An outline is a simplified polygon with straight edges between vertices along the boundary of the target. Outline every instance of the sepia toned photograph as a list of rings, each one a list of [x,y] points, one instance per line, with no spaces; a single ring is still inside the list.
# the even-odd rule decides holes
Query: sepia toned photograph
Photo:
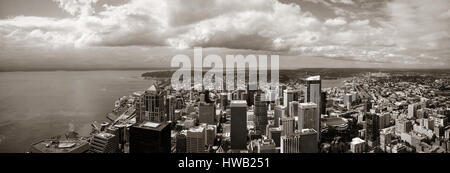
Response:
[[[0,153],[86,153],[120,153],[124,155],[136,153],[169,153],[178,159],[169,163],[178,168],[194,167],[206,170],[231,167],[248,167],[269,168],[277,165],[273,157],[285,157],[285,153],[292,153],[324,155],[362,153],[381,153],[386,157],[400,153],[437,153],[448,156],[450,150],[450,1],[446,0],[0,0]],[[197,160],[194,153],[208,153],[213,159]],[[227,154],[238,154],[235,158],[227,158]]]

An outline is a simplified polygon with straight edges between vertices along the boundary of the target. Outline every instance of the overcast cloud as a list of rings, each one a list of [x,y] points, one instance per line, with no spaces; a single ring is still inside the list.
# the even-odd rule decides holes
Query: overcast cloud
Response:
[[[241,50],[256,52],[274,52],[283,56],[311,57],[311,62],[317,57],[349,61],[370,62],[393,64],[403,64],[407,67],[429,67],[448,68],[450,61],[450,0],[440,0],[427,1],[419,0],[398,0],[376,1],[356,0],[307,0],[303,1],[287,0],[245,0],[132,0],[112,5],[96,0],[54,0],[53,5],[66,12],[68,16],[10,16],[0,19],[0,60],[3,66],[14,66],[27,65],[28,60],[39,65],[39,58],[46,61],[52,53],[63,57],[52,57],[61,59],[61,65],[65,61],[73,63],[80,59],[97,58],[98,64],[109,59],[104,57],[131,58],[139,57],[147,61],[153,57],[164,65],[170,61],[157,59],[166,56],[170,58],[174,52],[188,52],[194,47],[217,48],[218,53]],[[163,51],[164,56],[158,56],[151,53]],[[130,54],[124,55],[119,53],[125,50]],[[85,53],[102,50],[95,54]],[[288,62],[281,61],[281,65]]]

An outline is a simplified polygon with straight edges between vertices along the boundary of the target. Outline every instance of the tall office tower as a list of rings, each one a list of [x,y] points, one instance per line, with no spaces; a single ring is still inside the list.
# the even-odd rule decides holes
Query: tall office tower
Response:
[[[210,97],[210,91],[209,90],[205,90],[204,93],[204,101],[207,103],[212,103],[213,102]]]
[[[299,110],[299,103],[297,101],[293,101],[289,103],[289,113],[290,117],[293,117],[298,116]]]
[[[399,135],[402,133],[409,133],[412,129],[413,131],[413,126],[412,122],[406,119],[398,119],[397,121],[396,119],[395,127],[396,125],[395,130],[398,136]]]
[[[119,137],[116,135],[110,133],[102,132],[101,133],[95,134],[91,140],[90,145],[90,151],[96,153],[114,153],[118,152],[119,146]]]
[[[231,143],[231,149],[246,149],[247,147],[247,138],[248,134],[247,129],[247,118],[246,120],[247,112],[247,102],[244,100],[233,100],[230,105],[231,121],[231,129],[230,133]]]
[[[320,108],[322,107],[321,96],[321,80],[320,76],[312,76],[306,79],[306,81],[307,88],[306,89],[306,95],[305,102],[312,102],[317,104],[317,109],[318,115],[316,124],[316,128],[313,128],[318,132],[318,136],[320,140],[320,133],[321,131],[320,126],[321,128],[320,121],[320,117],[323,113]]]
[[[363,106],[364,104],[363,108],[363,112],[370,112],[371,107],[372,109],[372,105],[370,101],[371,100],[365,99],[363,102]]]
[[[247,100],[247,106],[251,106],[254,105],[254,96],[255,92],[257,89],[257,84],[253,83],[248,83],[247,86],[246,90],[247,96],[248,97]]]
[[[283,116],[284,118],[284,107],[279,105],[277,106],[275,106],[274,115],[274,125],[275,127],[279,127],[280,125],[280,121]]]
[[[316,130],[312,129],[302,129],[299,134],[300,138],[300,153],[318,153],[319,151],[318,146],[319,148],[318,134]]]
[[[145,106],[143,98],[144,98],[143,95],[144,94],[140,95],[136,98],[135,105],[136,122],[139,123],[144,121],[143,119],[145,115]]]
[[[144,109],[145,113],[143,117],[142,113],[140,119],[139,123],[144,121],[159,122],[164,122],[164,113],[165,109],[164,104],[164,96],[163,92],[158,89],[155,85],[153,85],[145,91],[143,95]]]
[[[221,93],[220,96],[220,105],[222,110],[226,110],[228,107],[228,97],[226,93]]]
[[[289,107],[289,103],[293,101],[294,99],[294,92],[291,90],[286,89],[285,91],[284,89],[284,97],[283,95],[284,100],[283,102],[285,107],[287,108],[286,111],[287,109],[286,113],[286,116],[292,116],[289,113],[290,108]]]
[[[215,125],[201,124],[201,125],[205,130],[205,145],[208,146],[212,146],[214,143],[217,132],[217,126]]]
[[[282,135],[282,129],[279,127],[271,127],[273,128],[269,128],[268,132],[269,130],[268,138],[273,139],[276,145],[276,147],[280,147],[280,139]]]
[[[324,90],[322,93],[321,91],[321,99],[320,104],[321,102],[320,113],[323,114],[327,114],[326,109],[327,105],[326,107],[327,103],[327,94]]]
[[[266,101],[262,101],[265,100],[262,98],[260,98],[264,96],[260,93],[255,94],[254,111],[255,116],[254,123],[256,127],[257,132],[259,132],[259,134],[265,134],[266,129],[265,129],[268,123],[268,121],[267,110],[268,110]]]
[[[409,104],[408,107],[408,117],[416,117],[417,113],[417,105],[415,104]]]
[[[344,97],[344,104],[347,105],[352,105],[352,99],[353,101],[352,96],[352,94],[345,94]]]
[[[184,103],[183,98],[179,97],[177,97],[176,100],[176,104],[175,109],[182,109],[184,107]]]
[[[318,115],[317,106],[317,104],[313,103],[300,103],[299,106],[298,128],[300,130],[304,129],[311,128],[319,132],[320,129],[319,124],[320,115]]]
[[[186,153],[187,151],[187,145],[186,147],[187,142],[187,138],[186,136],[187,132],[188,131],[184,130],[185,133],[181,133],[177,134],[176,139],[176,153]]]
[[[216,115],[215,105],[214,103],[210,103],[200,102],[199,107],[199,121],[200,123],[215,124],[215,113]]]
[[[200,103],[201,102],[205,102],[205,94],[203,93],[202,92],[199,96]]]
[[[368,141],[369,146],[373,147],[374,146],[378,144],[379,140],[379,115],[370,113],[366,115],[366,141]]]
[[[205,128],[204,128],[200,126],[196,126],[187,130],[186,141],[187,153],[205,153],[206,149],[205,146],[206,141],[205,137],[206,135]]]
[[[171,136],[170,127],[167,122],[158,123],[150,122],[145,122],[143,123],[138,123],[130,127],[129,137],[130,149],[130,153],[170,153],[171,149]]]
[[[386,130],[387,129],[382,129],[380,132],[380,146],[383,151],[385,150],[386,146],[388,146],[391,142],[392,136],[393,135]]]
[[[166,105],[165,103],[166,109],[165,111],[167,114],[168,121],[171,121],[172,123],[176,123],[177,117],[175,115],[176,101],[176,97],[174,96],[168,96],[166,99]]]
[[[358,98],[358,96],[356,92],[351,92],[352,98],[352,100],[350,101],[355,102]]]
[[[282,135],[285,136],[290,136],[294,134],[295,130],[295,119],[292,117],[284,117],[281,119],[282,123],[283,132]]]
[[[300,147],[301,141],[300,143],[301,138],[299,134],[297,133],[290,136],[281,136],[280,143],[280,147],[281,153],[300,153]]]
[[[279,85],[278,92],[279,90],[278,97],[281,97],[282,98],[284,94],[284,90],[288,89],[287,88],[287,86],[285,85]]]

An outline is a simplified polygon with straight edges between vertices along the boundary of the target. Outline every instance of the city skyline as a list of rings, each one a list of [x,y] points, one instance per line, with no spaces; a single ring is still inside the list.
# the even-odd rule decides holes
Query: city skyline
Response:
[[[203,47],[204,55],[217,54],[223,57],[227,54],[275,54],[280,55],[280,67],[285,69],[308,68],[448,68],[450,63],[450,38],[449,33],[450,3],[444,0],[440,0],[429,3],[422,1],[407,1],[399,0],[389,1],[341,0],[259,0],[247,1],[243,4],[239,1],[168,1],[116,0],[112,1],[98,0],[40,0],[31,2],[22,0],[15,1],[1,0],[0,5],[0,51],[0,71],[38,69],[109,69],[161,68],[168,67],[173,56],[179,54],[192,55],[193,47]]]

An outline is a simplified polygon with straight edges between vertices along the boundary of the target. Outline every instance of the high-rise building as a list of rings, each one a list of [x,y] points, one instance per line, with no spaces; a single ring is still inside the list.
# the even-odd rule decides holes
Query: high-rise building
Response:
[[[210,146],[214,145],[215,138],[217,133],[217,126],[215,125],[206,125],[204,126],[205,130],[205,145]]]
[[[226,110],[228,107],[228,98],[227,93],[221,93],[220,96],[220,106],[222,110]]]
[[[370,100],[367,100],[367,99],[363,101],[363,106],[364,104],[363,111],[364,112],[370,112],[370,109],[372,109],[372,102],[371,104]]]
[[[290,117],[294,117],[298,116],[299,110],[299,103],[297,101],[293,101],[289,103],[289,113]]]
[[[311,76],[306,79],[306,93],[305,103],[311,102],[317,104],[316,108],[317,114],[318,115],[315,123],[316,124],[314,128],[318,133],[318,138],[320,139],[321,126],[320,123],[320,116],[325,112],[321,112],[322,102],[323,101],[321,95],[322,91],[321,90],[321,80],[320,76]]]
[[[184,130],[184,133],[181,133],[177,134],[176,139],[176,152],[179,153],[185,153],[187,152],[187,148],[186,143],[187,145],[187,140],[186,136],[187,132],[188,131]]]
[[[265,129],[268,123],[268,118],[267,114],[268,108],[267,103],[261,97],[263,96],[259,93],[255,95],[254,104],[254,114],[255,116],[254,123],[256,127],[256,130],[261,134],[265,134],[266,129]]]
[[[172,122],[172,123],[176,123],[177,117],[175,116],[176,102],[176,97],[174,96],[169,95],[166,99],[166,102],[165,107],[166,105],[166,109],[165,112],[166,110],[168,120]]]
[[[136,103],[136,119],[137,123],[140,123],[145,121],[158,122],[163,122],[165,121],[164,114],[165,114],[164,99],[163,91],[161,91],[155,86],[157,85],[153,85],[147,89],[138,100]]]
[[[282,129],[279,127],[273,127],[268,129],[269,133],[268,136],[269,139],[273,139],[276,145],[276,147],[280,147],[280,139],[282,135]]]
[[[186,141],[187,153],[205,153],[206,150],[205,145],[206,142],[205,137],[205,128],[200,126],[196,126],[187,130]]]
[[[321,92],[321,100],[320,113],[322,114],[326,114],[327,100],[327,93],[325,92]]]
[[[280,105],[276,106],[275,105],[274,114],[274,125],[275,127],[279,127],[281,118],[286,116],[284,116],[285,107]]]
[[[389,130],[383,129],[380,132],[380,146],[383,151],[385,150],[386,146],[387,146],[391,143],[392,135],[392,134],[387,131]]]
[[[317,133],[320,129],[319,128],[319,123],[320,115],[318,115],[317,106],[317,104],[313,103],[300,103],[299,106],[298,126],[299,131],[300,130],[310,128],[311,128],[317,131]]]
[[[289,103],[293,101],[294,101],[294,92],[291,90],[286,89],[285,91],[284,89],[284,97],[283,95],[284,100],[283,103],[286,108],[287,112],[286,110],[286,115],[289,116],[290,116],[289,111],[290,110],[289,107]]]
[[[348,105],[346,106],[351,105],[352,105],[353,99],[352,98],[352,94],[345,94],[344,97],[344,105]]]
[[[372,147],[377,145],[379,141],[379,120],[379,116],[376,114],[368,113],[366,119],[366,141],[368,141],[369,146],[371,146]]]
[[[247,138],[248,134],[247,129],[247,118],[246,120],[247,112],[247,102],[244,100],[233,100],[230,105],[231,121],[231,130],[230,134],[231,142],[231,149],[246,149],[247,147]]]
[[[287,86],[285,85],[279,85],[278,92],[278,97],[282,98],[284,94],[284,90],[288,89],[287,88]]]
[[[254,105],[254,95],[257,88],[257,84],[255,83],[247,83],[246,91],[247,95],[247,106],[250,106]]]
[[[417,105],[415,104],[411,104],[409,105],[408,106],[408,117],[416,117],[417,113]]]
[[[215,124],[215,115],[216,113],[215,104],[213,103],[200,102],[199,105],[199,121],[200,123]]]
[[[318,153],[319,150],[318,149],[319,143],[317,135],[318,135],[317,131],[313,129],[302,129],[299,134],[300,138],[300,153]]]
[[[409,133],[413,128],[412,122],[406,119],[400,119],[396,120],[396,125],[395,123],[396,129],[395,127],[397,135],[400,135],[402,133]]]
[[[284,117],[281,119],[282,123],[282,127],[283,131],[282,135],[285,136],[292,136],[294,134],[295,130],[295,119],[292,117]]]
[[[280,143],[280,149],[281,153],[300,153],[300,143],[301,145],[300,138],[301,138],[299,134],[298,133],[290,136],[281,136]]]
[[[119,137],[116,135],[110,133],[103,132],[93,135],[93,137],[90,142],[90,151],[96,153],[115,153],[118,151],[119,147]]]
[[[138,123],[130,127],[130,134],[129,138],[130,148],[130,153],[170,153],[171,149],[171,137],[170,126],[165,122],[161,123],[147,122]]]

